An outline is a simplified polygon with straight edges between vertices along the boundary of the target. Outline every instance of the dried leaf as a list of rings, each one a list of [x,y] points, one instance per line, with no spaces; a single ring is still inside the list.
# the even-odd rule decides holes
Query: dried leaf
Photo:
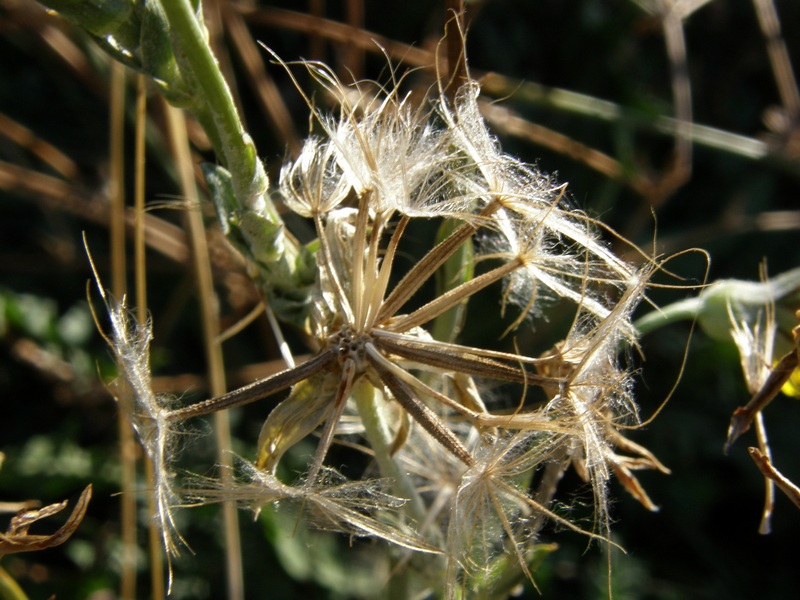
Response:
[[[281,458],[288,449],[315,430],[327,417],[333,408],[333,397],[336,391],[335,380],[330,373],[317,374],[295,385],[289,396],[274,408],[263,425],[258,442],[258,454],[257,467],[274,473]]]
[[[74,532],[84,518],[92,492],[92,486],[90,485],[85,488],[66,523],[54,533],[50,535],[29,535],[28,530],[30,525],[37,521],[51,516],[63,510],[67,505],[67,501],[46,506],[40,509],[22,511],[13,518],[6,533],[0,535],[0,556],[22,552],[36,551],[56,546],[65,542]]]
[[[615,458],[610,461],[613,470],[617,478],[626,490],[649,511],[656,512],[660,509],[654,504],[636,477],[631,471],[631,468],[643,468],[638,465],[638,459],[629,459],[626,457],[619,457],[615,455]],[[635,466],[630,467],[629,461],[633,462]]]

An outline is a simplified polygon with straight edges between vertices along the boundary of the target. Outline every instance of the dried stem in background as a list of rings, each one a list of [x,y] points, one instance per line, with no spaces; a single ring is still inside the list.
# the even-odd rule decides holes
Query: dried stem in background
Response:
[[[127,291],[126,270],[124,155],[124,137],[126,84],[125,67],[113,62],[112,71],[110,107],[110,119],[109,228],[111,263],[111,282],[113,293],[118,297],[123,297]],[[130,422],[124,411],[118,410],[118,423],[120,455],[122,467],[120,509],[122,548],[121,565],[120,597],[124,600],[133,600],[136,596],[136,555],[137,551],[136,534],[137,529],[135,484],[136,480],[136,460],[137,448]]]
[[[210,390],[213,395],[223,395],[226,390],[225,374],[219,334],[219,304],[214,288],[205,230],[201,212],[195,209],[187,211],[185,215],[192,253],[197,290],[197,295],[201,310],[201,319]],[[198,192],[195,184],[193,164],[189,147],[184,114],[178,109],[165,104],[169,133],[178,168],[181,191],[184,197],[192,201],[198,198]],[[223,513],[228,597],[232,600],[244,600],[244,581],[236,506],[233,501],[223,502]],[[214,418],[214,426],[221,481],[230,483],[232,476],[232,447],[229,416],[227,412],[217,412]]]

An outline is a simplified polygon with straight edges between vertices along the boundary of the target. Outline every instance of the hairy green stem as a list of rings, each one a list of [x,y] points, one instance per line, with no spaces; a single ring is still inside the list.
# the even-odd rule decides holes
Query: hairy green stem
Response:
[[[192,111],[206,128],[218,154],[231,174],[236,198],[245,208],[262,201],[267,205],[270,215],[280,222],[277,212],[265,196],[268,184],[267,176],[257,156],[255,145],[243,128],[229,88],[223,77],[200,22],[188,0],[169,0],[161,3],[169,24],[175,58],[193,93]]]
[[[313,257],[287,232],[283,222],[270,198],[268,190],[269,182],[252,140],[243,127],[230,90],[209,45],[201,17],[193,9],[191,0],[160,0],[168,28],[174,59],[180,72],[181,85],[188,90],[186,104],[207,131],[224,168],[209,166],[205,173],[223,230],[228,239],[254,263],[266,297],[278,317],[304,328],[311,287],[315,284],[314,271],[310,267]]]

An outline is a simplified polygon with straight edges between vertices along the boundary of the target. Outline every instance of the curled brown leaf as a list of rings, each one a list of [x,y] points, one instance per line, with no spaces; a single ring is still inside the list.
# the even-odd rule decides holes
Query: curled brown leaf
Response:
[[[72,535],[84,518],[92,492],[92,486],[88,485],[83,491],[66,523],[55,532],[49,535],[29,534],[29,527],[35,522],[53,515],[63,510],[67,505],[67,501],[49,505],[37,510],[23,510],[13,517],[6,532],[0,534],[0,556],[22,552],[36,551],[56,546],[62,544]]]

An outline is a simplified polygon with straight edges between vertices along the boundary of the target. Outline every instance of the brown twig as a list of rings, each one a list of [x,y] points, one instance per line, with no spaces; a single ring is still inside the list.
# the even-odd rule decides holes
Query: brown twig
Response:
[[[774,482],[777,487],[800,509],[800,489],[773,467],[768,456],[762,454],[758,448],[750,447],[748,451],[751,457],[763,475],[768,479]]]

